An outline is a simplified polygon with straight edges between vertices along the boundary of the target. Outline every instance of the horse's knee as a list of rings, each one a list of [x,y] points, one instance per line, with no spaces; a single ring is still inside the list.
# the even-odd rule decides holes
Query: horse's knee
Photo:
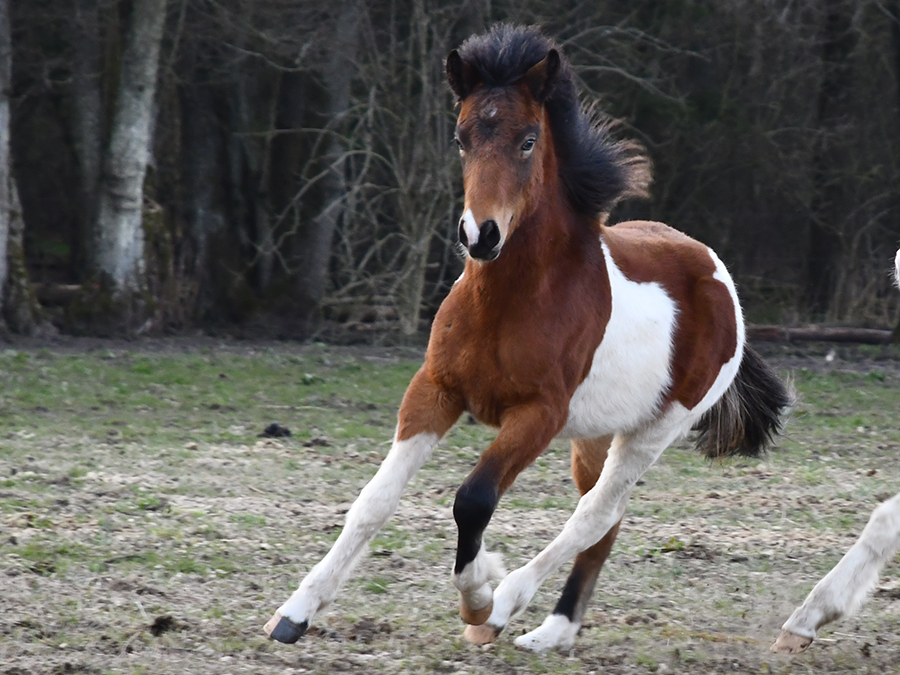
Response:
[[[459,531],[459,539],[455,572],[459,573],[468,563],[475,559],[481,546],[481,535],[487,526],[496,507],[499,497],[496,482],[483,475],[473,474],[461,485],[456,494],[453,510],[454,517]]]

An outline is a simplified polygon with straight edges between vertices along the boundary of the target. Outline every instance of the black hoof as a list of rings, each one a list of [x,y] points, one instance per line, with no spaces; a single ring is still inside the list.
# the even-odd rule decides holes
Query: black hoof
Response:
[[[269,637],[274,640],[287,644],[291,644],[295,643],[304,635],[308,628],[308,622],[304,621],[299,624],[295,623],[284,617],[280,617],[280,619],[271,631]]]

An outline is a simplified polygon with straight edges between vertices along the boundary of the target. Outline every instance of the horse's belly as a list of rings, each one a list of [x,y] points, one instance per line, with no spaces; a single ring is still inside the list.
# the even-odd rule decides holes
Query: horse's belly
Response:
[[[636,283],[625,278],[608,257],[612,295],[612,312],[602,341],[595,352],[589,375],[578,387],[571,398],[567,423],[558,436],[565,438],[589,438],[630,431],[654,419],[671,384],[671,362],[677,315],[676,304],[659,283]]]
[[[562,438],[593,438],[633,430],[654,419],[657,415],[670,383],[667,361],[660,370],[639,366],[625,369],[614,363],[608,364],[597,373],[592,369],[591,375],[578,387],[569,403],[569,413],[566,425],[558,435]]]

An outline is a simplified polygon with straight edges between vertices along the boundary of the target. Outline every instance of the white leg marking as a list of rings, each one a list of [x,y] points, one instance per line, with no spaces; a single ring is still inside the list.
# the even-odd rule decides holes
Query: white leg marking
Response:
[[[475,559],[468,564],[461,573],[452,575],[452,582],[461,593],[462,599],[466,606],[474,610],[478,610],[485,607],[491,602],[493,593],[489,581],[501,581],[507,574],[500,553],[488,553],[483,542],[481,547]]]
[[[839,562],[814,588],[801,606],[795,610],[782,629],[801,636],[814,639],[818,628],[853,612],[861,605],[878,580],[879,573],[884,564],[891,559],[900,545],[900,493],[875,509],[860,537]]]
[[[515,639],[514,644],[521,648],[540,653],[555,649],[567,649],[573,646],[581,623],[572,623],[566,616],[559,614],[552,614],[545,619],[541,626],[530,632]]]
[[[697,415],[675,403],[666,414],[654,425],[628,435],[615,435],[604,468],[595,486],[581,498],[575,511],[555,540],[526,565],[512,572],[500,583],[495,592],[493,610],[486,624],[501,631],[509,621],[524,610],[539,587],[558,567],[578,553],[597,543],[624,514],[628,499],[635,484],[671,442],[689,429]]]
[[[403,441],[394,440],[392,447],[375,476],[363,489],[346,516],[345,527],[329,552],[310,572],[291,596],[278,610],[279,614],[297,624],[311,621],[316,612],[328,605],[335,597],[361,554],[387,520],[394,513],[406,485],[428,458],[439,439],[435,433],[423,433]]]

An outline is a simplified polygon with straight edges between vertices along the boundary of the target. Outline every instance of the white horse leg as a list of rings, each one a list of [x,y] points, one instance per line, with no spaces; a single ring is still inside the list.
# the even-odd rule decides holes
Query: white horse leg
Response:
[[[314,615],[333,600],[361,554],[396,509],[405,486],[426,461],[440,438],[436,433],[420,433],[408,439],[398,442],[396,433],[391,449],[374,477],[363,489],[347,514],[344,529],[326,557],[315,566],[301,583],[299,587],[266,624],[264,629],[273,639],[288,643],[296,642],[308,628]]]
[[[492,641],[510,621],[524,610],[539,587],[560,565],[596,543],[622,518],[631,491],[636,483],[669,444],[689,427],[685,410],[679,407],[653,426],[628,435],[616,435],[613,439],[604,468],[595,486],[582,497],[575,511],[555,540],[529,563],[509,574],[498,586],[494,594],[493,610],[485,625],[467,627],[465,636],[471,641],[481,643]],[[557,618],[534,631],[515,640],[518,646],[538,651],[570,645],[579,626],[561,625]]]
[[[875,509],[861,535],[840,561],[814,588],[801,606],[795,610],[783,627],[781,633],[771,649],[775,652],[786,653],[798,653],[804,651],[816,637],[818,628],[853,612],[861,605],[878,580],[879,573],[884,564],[891,559],[900,544],[900,493]]]

